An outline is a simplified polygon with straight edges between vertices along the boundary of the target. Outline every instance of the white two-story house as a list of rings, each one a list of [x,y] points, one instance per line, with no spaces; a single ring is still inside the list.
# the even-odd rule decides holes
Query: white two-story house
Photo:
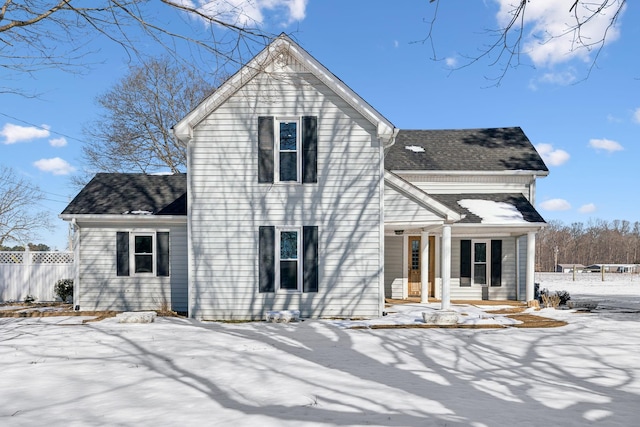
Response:
[[[545,223],[533,207],[536,177],[546,176],[548,170],[520,128],[432,131],[400,130],[286,35],[282,34],[174,127],[175,136],[187,146],[187,174],[168,176],[129,174],[97,174],[60,215],[74,224],[77,267],[74,302],[78,309],[156,310],[161,303],[197,319],[259,319],[269,310],[299,309],[303,317],[372,317],[382,315],[386,298],[438,299],[446,309],[451,299],[533,299],[534,235]]]

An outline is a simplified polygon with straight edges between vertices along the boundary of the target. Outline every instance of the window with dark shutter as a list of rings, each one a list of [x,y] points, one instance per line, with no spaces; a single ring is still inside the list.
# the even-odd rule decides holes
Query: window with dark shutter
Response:
[[[259,229],[259,292],[275,292],[275,227],[271,226],[261,226]]]
[[[303,231],[303,292],[318,292],[318,226],[304,226]]]
[[[502,240],[491,240],[491,286],[495,286],[497,287],[501,286],[502,264]]]
[[[258,183],[274,183],[274,117],[269,116],[267,117],[258,117]]]
[[[460,286],[471,286],[471,240],[461,240],[460,245]]]
[[[116,248],[117,276],[129,276],[129,232],[116,232]]]
[[[169,276],[169,232],[159,232],[156,234],[157,238],[156,243],[157,247],[156,264],[157,262],[156,271],[156,276]]]
[[[306,116],[302,118],[302,138],[303,142],[302,165],[302,183],[317,183],[317,117],[313,116]]]

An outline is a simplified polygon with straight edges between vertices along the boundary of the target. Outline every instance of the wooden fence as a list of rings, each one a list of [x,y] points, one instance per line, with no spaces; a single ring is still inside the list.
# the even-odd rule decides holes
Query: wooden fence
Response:
[[[54,292],[54,284],[61,279],[72,279],[74,275],[74,263],[73,252],[38,252],[29,250],[22,252],[0,252],[0,302],[15,301],[24,301],[27,296],[33,296],[36,302],[53,301],[58,299]]]

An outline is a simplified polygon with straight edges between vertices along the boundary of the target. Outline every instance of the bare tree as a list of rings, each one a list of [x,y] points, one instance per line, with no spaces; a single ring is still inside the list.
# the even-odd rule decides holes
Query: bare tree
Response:
[[[151,60],[142,65],[131,68],[126,76],[105,93],[97,97],[97,102],[104,113],[84,129],[89,141],[83,147],[83,157],[90,170],[105,172],[139,172],[148,173],[168,170],[173,173],[184,172],[186,168],[186,147],[173,137],[171,127],[175,124],[215,89],[196,70],[177,64],[169,56]]]
[[[530,9],[537,0],[513,0],[506,9],[501,10],[506,19],[499,23],[500,27],[487,30],[489,42],[479,50],[480,54],[468,56],[466,62],[459,68],[463,68],[486,59],[489,64],[500,68],[500,73],[495,79],[499,84],[509,70],[520,65],[522,56],[528,54],[530,46],[525,43],[531,37],[536,38],[538,45],[544,45],[559,39],[566,39],[569,53],[583,50],[593,54],[589,74],[596,64],[599,55],[626,6],[626,0],[562,0],[566,3],[567,21],[557,28],[532,28],[528,23]],[[442,3],[451,3],[451,0],[429,0],[434,3],[433,15],[427,37],[421,42],[430,44],[434,60],[439,60],[436,50],[437,42],[434,38],[434,31],[438,24],[438,10]],[[594,34],[584,30],[599,17],[607,20],[603,28],[594,39]]]
[[[23,244],[35,238],[39,230],[51,229],[49,214],[43,210],[39,210],[39,203],[44,197],[43,193],[37,188],[31,185],[24,180],[19,178],[11,168],[0,166],[0,247],[7,241],[14,241]]]
[[[590,220],[586,226],[581,223],[572,223],[571,226],[565,226],[561,221],[550,221],[548,225],[538,233],[536,240],[536,246],[537,270],[542,271],[553,271],[555,262],[554,254],[557,247],[558,255],[557,262],[563,264],[582,264],[587,265],[596,263],[629,264],[635,264],[640,263],[640,222],[631,223],[625,220],[616,220],[609,222],[600,219]]]
[[[242,62],[242,54],[249,53],[251,46],[262,46],[274,36],[256,28],[256,23],[247,17],[238,5],[232,13],[216,7],[216,2],[181,0],[90,0],[0,0],[0,66],[5,72],[30,73],[45,68],[55,68],[75,71],[89,64],[85,56],[93,51],[94,41],[98,38],[105,38],[123,47],[130,56],[138,58],[146,56],[149,45],[160,46],[172,57],[184,57],[184,53],[191,51],[193,57],[209,54],[216,62],[212,68],[220,69],[230,61],[236,64]],[[16,93],[20,90],[0,85],[0,92]],[[167,14],[172,21],[167,22]]]

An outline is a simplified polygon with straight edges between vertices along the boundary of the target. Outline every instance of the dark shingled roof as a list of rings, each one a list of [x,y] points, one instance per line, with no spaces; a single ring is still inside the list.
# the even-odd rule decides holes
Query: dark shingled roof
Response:
[[[435,199],[451,209],[461,214],[466,215],[459,223],[467,223],[480,224],[482,219],[457,203],[458,201],[467,199],[478,200],[484,200],[507,203],[515,207],[522,215],[524,220],[531,223],[546,223],[542,217],[523,195],[519,193],[515,194],[491,193],[493,194],[429,194]]]
[[[169,175],[157,175],[110,173],[99,173],[89,182],[64,210],[62,214],[74,215],[95,214],[113,214],[118,215],[131,212],[151,212],[155,215],[187,215],[187,183],[185,174]]]
[[[426,170],[441,171],[501,171],[520,170],[549,172],[547,167],[521,128],[517,127],[501,128],[450,130],[400,130],[393,145],[385,156],[385,168],[392,171]],[[417,151],[408,150],[407,146],[419,147]]]

